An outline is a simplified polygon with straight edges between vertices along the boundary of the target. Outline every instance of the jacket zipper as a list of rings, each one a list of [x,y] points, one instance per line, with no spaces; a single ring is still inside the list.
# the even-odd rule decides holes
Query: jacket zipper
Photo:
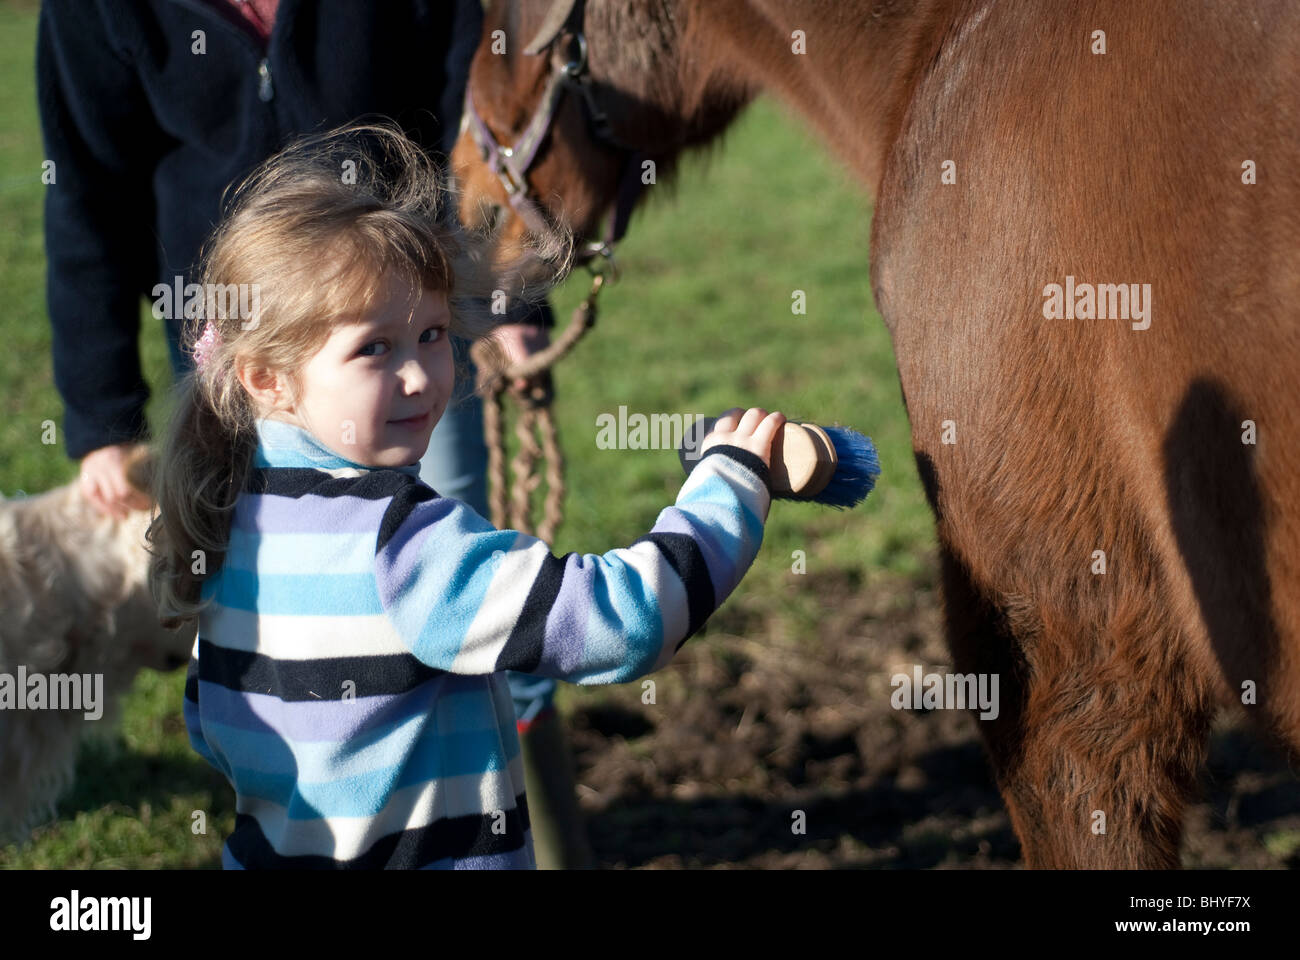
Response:
[[[260,100],[264,102],[268,102],[273,98],[272,77],[268,59],[263,57],[258,66],[259,84],[258,95]]]
[[[237,35],[242,43],[256,55],[261,54],[260,50],[242,29],[230,23],[214,10],[195,0],[170,0],[175,3],[201,15],[205,20],[214,20],[229,32]],[[263,102],[269,102],[273,97],[272,76],[268,58],[263,56],[258,59],[256,70],[258,77],[258,97]]]

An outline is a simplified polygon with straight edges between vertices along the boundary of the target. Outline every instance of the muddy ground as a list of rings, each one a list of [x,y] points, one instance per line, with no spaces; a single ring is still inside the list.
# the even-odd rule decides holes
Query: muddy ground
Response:
[[[824,612],[818,636],[793,637],[780,619],[749,610],[732,600],[656,679],[655,704],[642,704],[639,684],[579,692],[568,716],[581,798],[596,859],[603,868],[1013,868],[1021,851],[988,768],[974,718],[961,710],[909,711],[890,708],[889,676],[916,663],[940,673],[952,668],[942,637],[939,598],[933,578],[905,584],[856,584],[836,574],[810,581]],[[1190,868],[1279,868],[1300,866],[1300,777],[1243,720],[1224,716],[1214,729],[1200,797],[1187,814],[1182,864]],[[794,810],[806,813],[806,835],[791,831]]]

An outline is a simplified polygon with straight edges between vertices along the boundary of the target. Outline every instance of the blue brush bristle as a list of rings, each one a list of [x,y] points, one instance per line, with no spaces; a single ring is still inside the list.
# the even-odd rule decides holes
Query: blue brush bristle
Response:
[[[838,508],[853,507],[862,502],[873,488],[881,469],[876,449],[869,438],[851,428],[840,426],[822,426],[835,448],[838,460],[837,468],[827,487],[813,498],[815,502]]]

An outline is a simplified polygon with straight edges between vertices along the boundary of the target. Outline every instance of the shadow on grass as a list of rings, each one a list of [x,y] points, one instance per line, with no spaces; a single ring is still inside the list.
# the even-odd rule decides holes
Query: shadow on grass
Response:
[[[119,738],[111,743],[83,743],[78,757],[75,783],[57,803],[57,822],[73,821],[80,813],[92,813],[107,807],[124,808],[123,813],[137,812],[148,806],[157,814],[170,809],[177,797],[192,797],[195,807],[206,814],[209,832],[217,825],[233,819],[235,810],[234,795],[224,777],[200,758],[188,759],[135,752]],[[220,853],[201,866],[220,869]]]
[[[196,756],[194,761],[136,753],[120,743],[116,749],[107,751],[91,746],[83,746],[78,758],[75,784],[58,803],[59,818],[72,818],[79,812],[93,810],[111,803],[119,803],[135,807],[148,803],[157,808],[167,808],[175,795],[207,792],[212,795],[214,806],[209,812],[212,816],[234,810],[233,796],[228,783],[222,775]]]

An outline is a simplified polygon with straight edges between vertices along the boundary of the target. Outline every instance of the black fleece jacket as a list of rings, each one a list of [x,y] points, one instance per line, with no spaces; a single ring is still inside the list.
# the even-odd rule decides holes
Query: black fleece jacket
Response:
[[[457,135],[468,66],[483,26],[480,0],[281,0],[268,47],[204,0],[44,0],[40,11],[36,64],[39,107],[47,159],[54,161],[55,180],[46,189],[45,230],[55,383],[65,403],[64,435],[68,457],[77,459],[100,447],[150,436],[143,409],[150,393],[141,373],[138,349],[140,302],[158,283],[193,282],[201,245],[217,224],[222,193],[292,138],[366,117],[389,116],[431,153],[444,160]],[[179,318],[165,321],[174,365],[181,363]],[[508,317],[510,322],[554,323],[548,307]]]

